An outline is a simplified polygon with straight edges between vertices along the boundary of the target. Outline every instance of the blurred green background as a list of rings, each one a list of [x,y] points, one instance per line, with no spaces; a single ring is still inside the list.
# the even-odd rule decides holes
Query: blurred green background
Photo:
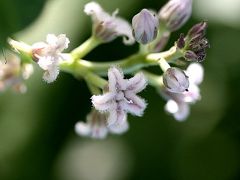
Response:
[[[106,140],[100,141],[79,137],[74,133],[74,126],[77,121],[84,120],[91,107],[90,100],[91,95],[84,82],[76,80],[70,75],[62,73],[56,82],[49,85],[42,81],[41,74],[36,66],[36,72],[27,83],[29,91],[22,96],[11,91],[0,94],[0,180],[113,180],[140,180],[144,179],[177,180],[240,180],[240,174],[240,67],[240,0],[193,0],[193,16],[183,28],[174,34],[171,38],[170,46],[181,32],[186,32],[193,24],[202,20],[207,20],[209,24],[207,36],[211,44],[207,58],[203,64],[205,68],[205,78],[201,88],[202,100],[192,107],[190,116],[186,122],[178,122],[164,112],[164,101],[153,88],[148,87],[142,94],[149,104],[143,118],[129,117],[130,129],[127,133],[121,136],[109,136]],[[91,21],[83,12],[83,7],[87,0],[0,0],[0,35],[1,45],[5,44],[4,39],[10,35],[28,43],[44,40],[47,33],[66,33],[71,41],[70,49],[80,44],[91,34]],[[103,7],[111,12],[118,7],[122,16],[130,20],[141,8],[152,8],[157,10],[167,1],[163,0],[99,0]],[[111,43],[103,45],[95,49],[87,58],[91,60],[112,60],[126,56],[136,51],[137,45],[130,47],[123,46],[120,38]]]

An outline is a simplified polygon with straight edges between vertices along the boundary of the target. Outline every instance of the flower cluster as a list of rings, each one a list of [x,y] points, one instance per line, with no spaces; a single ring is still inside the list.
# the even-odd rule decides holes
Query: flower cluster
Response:
[[[46,42],[40,42],[30,45],[10,39],[9,43],[17,53],[22,54],[18,57],[12,58],[8,58],[7,65],[0,61],[0,90],[10,86],[20,91],[24,91],[22,80],[28,78],[32,71],[32,65],[28,63],[35,63],[44,71],[43,78],[46,82],[50,83],[56,80],[60,71],[72,74],[73,76],[85,81],[92,93],[91,100],[93,106],[91,112],[87,115],[86,122],[78,122],[75,127],[76,132],[82,136],[87,136],[92,138],[103,139],[109,134],[121,134],[127,131],[129,127],[129,123],[127,119],[128,114],[139,117],[143,116],[144,111],[147,106],[146,101],[138,95],[148,84],[159,90],[161,95],[167,102],[165,106],[165,110],[172,115],[176,120],[181,121],[185,120],[190,113],[190,105],[201,99],[199,86],[203,79],[204,70],[200,63],[206,58],[206,49],[209,48],[209,43],[206,37],[207,22],[202,22],[195,25],[188,31],[187,35],[181,34],[180,37],[170,49],[162,52],[171,34],[181,28],[191,16],[192,8],[192,0],[169,0],[157,13],[152,10],[143,9],[132,18],[131,24],[123,18],[117,16],[118,9],[111,14],[107,12],[96,2],[89,2],[84,7],[84,11],[92,20],[92,36],[83,43],[68,53],[62,53],[67,48],[70,42],[64,33],[57,36],[53,34],[48,34],[46,38]],[[132,45],[135,41],[139,43],[139,51],[126,58],[110,62],[96,62],[83,59],[89,53],[97,46],[112,41],[118,37],[123,37],[123,43],[127,45]],[[161,70],[161,74],[154,74],[148,71],[152,69],[143,69],[150,66],[158,66]],[[185,59],[184,65],[188,65],[186,70],[182,68],[179,60]],[[126,80],[125,74],[131,74],[134,76]],[[20,59],[27,56],[26,60]],[[104,78],[108,75],[108,81]]]
[[[189,61],[199,62],[203,61],[206,57],[206,49],[210,47],[209,43],[206,37],[205,38],[206,33],[207,23],[205,22],[201,22],[192,27],[185,38],[183,34],[180,35],[180,37],[177,42],[177,47],[184,50],[184,58]]]

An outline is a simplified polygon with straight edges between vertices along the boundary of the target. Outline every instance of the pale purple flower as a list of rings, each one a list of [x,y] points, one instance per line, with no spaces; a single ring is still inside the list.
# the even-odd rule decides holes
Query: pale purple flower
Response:
[[[95,110],[93,110],[88,114],[87,118],[87,122],[80,122],[76,123],[75,128],[76,133],[81,136],[92,137],[90,138],[99,139],[105,139],[108,133],[117,134],[121,134],[127,131],[128,129],[128,124],[127,120],[124,124],[120,125],[115,124],[113,125],[108,126],[107,123],[106,114],[101,113]]]
[[[165,26],[172,32],[177,30],[183,26],[190,17],[192,12],[192,0],[170,0],[160,9],[159,14],[160,22],[166,23],[165,24]]]
[[[157,17],[154,12],[152,12],[146,9],[144,9],[134,16],[132,20],[133,34],[135,38],[136,41],[143,44],[147,44],[153,41],[157,36],[159,24],[159,21]]]
[[[109,42],[113,40],[119,36],[123,36],[123,42],[126,44],[133,44],[135,40],[134,39],[132,35],[132,29],[130,24],[125,20],[121,18],[116,16],[118,12],[117,10],[111,15],[108,13],[104,11],[104,10],[98,3],[94,2],[91,2],[86,4],[84,8],[84,12],[92,17],[93,25],[93,31],[94,35],[104,42]]]
[[[108,77],[109,81],[108,86],[108,91],[102,95],[96,95],[92,96],[92,102],[94,107],[98,110],[102,112],[108,113],[108,117],[107,122],[109,126],[116,126],[126,123],[127,119],[127,113],[138,116],[142,116],[144,111],[146,107],[146,104],[144,100],[138,96],[136,94],[143,90],[147,84],[145,77],[142,73],[138,73],[133,77],[129,79],[125,79],[122,71],[119,68],[113,67],[108,70]]]
[[[53,34],[48,34],[46,40],[46,42],[39,42],[32,45],[32,52],[33,56],[36,60],[39,66],[45,71],[43,77],[44,80],[49,83],[55,81],[59,73],[59,68],[58,66],[60,61],[65,59],[62,53],[64,49],[68,48],[69,40],[64,33],[57,36]]]
[[[176,120],[181,121],[185,120],[189,115],[190,111],[190,109],[189,105],[192,104],[197,103],[195,102],[201,99],[201,98],[199,86],[203,79],[203,77],[204,73],[203,68],[200,64],[196,63],[191,63],[193,64],[190,64],[186,71],[186,73],[189,77],[189,86],[188,91],[186,91],[182,93],[177,93],[171,92],[166,89],[162,89],[161,94],[167,99],[167,103],[165,106],[165,110],[169,113],[173,115]]]

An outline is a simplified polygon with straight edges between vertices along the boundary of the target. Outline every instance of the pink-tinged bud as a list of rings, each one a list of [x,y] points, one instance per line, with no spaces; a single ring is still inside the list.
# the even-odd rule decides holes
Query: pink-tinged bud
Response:
[[[174,67],[168,69],[167,70],[163,75],[163,82],[167,89],[172,92],[177,93],[181,93],[185,91],[188,91],[189,83],[188,77],[184,72],[184,71],[178,68]]]
[[[143,9],[137,14],[133,17],[132,22],[133,32],[133,36],[134,36],[136,41],[142,44],[147,44],[154,40],[157,36],[159,24],[159,21],[156,15],[152,12],[146,9]]]
[[[196,61],[197,63],[198,59],[198,55],[192,51],[191,50],[187,50],[184,55],[184,58],[188,61],[194,61],[192,62]]]
[[[205,22],[201,22],[197,24],[192,27],[188,32],[189,39],[190,38],[192,39],[205,36],[207,27],[207,23]]]
[[[159,14],[160,22],[164,23],[168,29],[172,32],[177,30],[183,26],[190,17],[192,12],[192,0],[169,0],[167,4],[166,4],[160,9]]]

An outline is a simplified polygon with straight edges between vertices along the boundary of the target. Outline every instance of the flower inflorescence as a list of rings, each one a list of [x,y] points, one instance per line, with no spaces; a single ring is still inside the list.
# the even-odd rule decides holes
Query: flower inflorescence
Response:
[[[182,121],[186,119],[190,113],[190,105],[201,99],[199,86],[203,79],[204,70],[200,63],[206,58],[206,49],[209,48],[209,43],[206,37],[207,22],[202,22],[193,26],[188,32],[186,36],[182,34],[173,46],[168,50],[160,52],[165,46],[171,34],[182,27],[191,16],[192,8],[192,0],[169,0],[169,2],[160,9],[158,13],[153,10],[144,9],[134,16],[132,20],[132,25],[125,19],[117,16],[118,9],[111,14],[105,11],[98,3],[94,2],[87,3],[84,8],[84,12],[92,18],[92,35],[89,39],[69,53],[62,53],[67,48],[70,42],[65,34],[61,34],[57,36],[53,34],[48,34],[45,42],[38,42],[31,45],[9,39],[9,43],[20,56],[8,57],[9,60],[7,64],[0,63],[0,90],[10,87],[15,87],[19,85],[23,85],[23,80],[28,79],[33,70],[32,63],[36,63],[43,71],[43,79],[48,83],[54,82],[61,71],[69,73],[76,77],[81,78],[85,80],[92,94],[91,100],[93,106],[91,111],[87,116],[86,122],[78,122],[75,127],[76,132],[82,136],[101,139],[105,138],[109,133],[114,134],[121,134],[126,132],[129,128],[129,123],[127,119],[128,113],[134,116],[142,117],[147,105],[146,101],[137,94],[145,89],[148,84],[156,88],[159,93],[167,102],[164,109],[177,120]],[[127,45],[132,45],[135,41],[139,43],[139,52],[126,58],[111,62],[99,62],[97,63],[83,59],[92,49],[101,44],[110,42],[118,37],[123,37],[123,42]],[[143,69],[149,66],[157,66],[161,69],[162,75],[157,75]],[[178,62],[184,60],[186,60],[184,67],[179,66]],[[130,73],[132,77],[128,79],[123,76]],[[102,78],[107,75],[108,80]],[[17,63],[12,60],[17,59]]]

